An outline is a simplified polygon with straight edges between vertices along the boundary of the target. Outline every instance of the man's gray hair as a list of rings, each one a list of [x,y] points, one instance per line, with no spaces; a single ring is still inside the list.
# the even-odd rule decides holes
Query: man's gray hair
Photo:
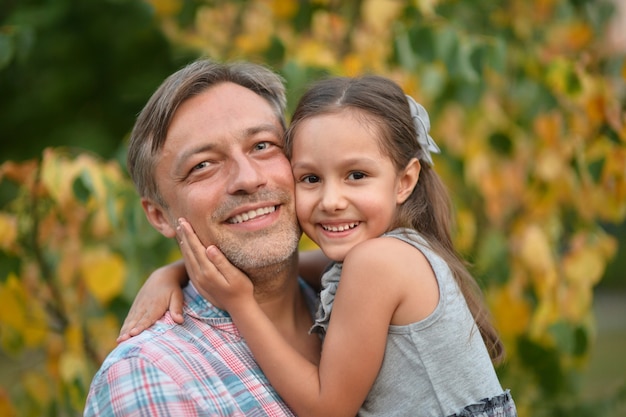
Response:
[[[249,89],[269,102],[284,130],[286,126],[285,118],[286,100],[283,79],[276,73],[261,65],[245,62],[219,63],[208,60],[197,60],[168,77],[155,92],[139,114],[131,134],[127,159],[128,170],[140,195],[156,202],[164,207],[168,207],[158,189],[154,175],[154,170],[159,152],[163,147],[172,118],[180,105],[188,99],[200,94],[212,86],[225,82],[231,82]]]

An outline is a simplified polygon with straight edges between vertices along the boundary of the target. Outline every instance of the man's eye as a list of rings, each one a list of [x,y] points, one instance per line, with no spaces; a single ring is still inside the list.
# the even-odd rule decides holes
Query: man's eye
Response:
[[[316,183],[320,181],[319,177],[314,175],[307,175],[303,177],[302,176],[301,182],[308,183]]]
[[[204,161],[194,166],[192,170],[199,170],[207,167],[211,164],[207,161]]]
[[[347,177],[352,180],[357,180],[365,178],[366,176],[367,175],[362,172],[353,172]]]
[[[260,142],[256,144],[255,147],[256,150],[264,150],[269,148],[270,144],[269,142]]]

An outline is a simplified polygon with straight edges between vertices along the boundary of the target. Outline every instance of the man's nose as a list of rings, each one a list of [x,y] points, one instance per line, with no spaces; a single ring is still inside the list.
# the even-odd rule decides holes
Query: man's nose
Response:
[[[256,192],[261,187],[267,183],[267,172],[264,172],[263,168],[258,162],[246,155],[234,156],[230,165],[230,181],[228,191],[231,194],[239,194],[244,193],[248,194]]]

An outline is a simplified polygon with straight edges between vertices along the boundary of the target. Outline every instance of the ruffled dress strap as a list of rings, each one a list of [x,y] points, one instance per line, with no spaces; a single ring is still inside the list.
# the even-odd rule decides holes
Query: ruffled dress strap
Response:
[[[333,304],[339,283],[342,269],[342,264],[336,262],[331,264],[322,277],[321,283],[322,287],[320,294],[320,300],[315,322],[308,333],[319,333],[322,338],[324,337],[327,331]]]
[[[327,268],[322,277],[321,281],[322,289],[320,293],[320,302],[315,322],[308,333],[319,333],[322,339],[323,339],[327,330],[334,300],[340,280],[343,264],[339,262],[334,262]],[[425,242],[413,229],[398,228],[384,234],[381,236],[392,236],[406,241],[412,237],[425,244]]]

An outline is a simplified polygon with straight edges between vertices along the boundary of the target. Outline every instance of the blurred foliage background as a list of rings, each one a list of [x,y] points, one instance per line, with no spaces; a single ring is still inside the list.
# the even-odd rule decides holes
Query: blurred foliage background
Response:
[[[148,226],[124,167],[125,143],[137,113],[164,77],[198,56],[224,60],[246,59],[269,65],[286,79],[291,109],[310,81],[329,75],[356,75],[373,72],[393,78],[430,111],[433,136],[443,150],[435,165],[453,194],[457,218],[456,242],[482,286],[508,350],[508,361],[498,369],[504,386],[511,387],[521,416],[609,416],[626,400],[625,386],[607,387],[600,399],[581,397],[581,380],[593,348],[597,329],[592,310],[595,287],[623,290],[626,267],[626,49],[615,7],[623,3],[598,0],[354,0],[238,0],[4,0],[0,12],[0,386],[0,416],[80,416],[92,376],[112,347],[123,318],[141,283],[155,267],[178,257],[177,248]]]

